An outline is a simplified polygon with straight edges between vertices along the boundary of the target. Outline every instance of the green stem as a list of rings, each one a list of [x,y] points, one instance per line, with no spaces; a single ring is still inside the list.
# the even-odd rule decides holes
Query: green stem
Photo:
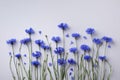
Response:
[[[22,58],[21,59],[21,64],[23,68],[23,70],[24,70],[26,75],[28,79],[29,80],[29,77],[24,65]]]
[[[16,80],[15,76],[13,72],[11,64],[12,62],[12,56],[10,56],[10,58],[9,65],[10,69],[13,79],[14,80]]]
[[[26,79],[25,78],[23,75],[22,64],[21,66],[21,61],[19,59],[19,65],[20,63],[19,67],[20,65],[21,74],[22,80]]]
[[[36,67],[34,67],[34,68],[34,74],[35,80],[37,80],[36,70],[37,71]]]
[[[63,29],[63,47],[65,50],[65,38],[64,33],[65,33]],[[63,59],[65,56],[65,51],[63,54]]]
[[[54,58],[52,54],[52,48],[50,44],[47,36],[46,37],[47,41],[49,46],[50,46],[50,55],[52,60],[53,68],[55,79],[56,80],[57,80],[56,69],[54,63],[54,59],[53,61]]]
[[[40,80],[41,80],[41,69],[42,67],[40,67],[39,72],[40,72],[40,74],[39,74],[40,76],[39,77]],[[41,49],[40,46],[38,46],[39,47],[39,50],[41,52]],[[39,60],[41,64],[41,58]],[[41,66],[43,66],[41,65]]]
[[[19,80],[20,80],[20,79],[17,67],[15,60],[15,57],[14,48],[12,44],[13,57],[13,61],[16,71],[18,79]]]
[[[30,45],[30,62],[29,64],[30,64],[30,75],[30,76],[32,80],[32,76],[33,68],[32,70],[33,66],[32,68],[30,63],[32,62],[31,61],[32,61],[32,55],[31,57],[32,51],[32,40],[31,35],[29,35],[30,41],[31,39]]]
[[[29,71],[28,69],[29,80],[32,80],[31,74],[32,76],[31,71],[31,55],[30,50],[28,44],[27,46],[29,54]]]

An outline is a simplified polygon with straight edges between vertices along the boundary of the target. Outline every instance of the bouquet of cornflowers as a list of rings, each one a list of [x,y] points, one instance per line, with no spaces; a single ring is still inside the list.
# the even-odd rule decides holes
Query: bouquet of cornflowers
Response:
[[[13,38],[9,40],[7,40],[7,45],[8,43],[11,47],[11,51],[9,52],[10,58],[9,65],[12,77],[13,80],[110,80],[110,78],[112,71],[111,65],[109,62],[107,57],[106,56],[107,52],[106,50],[111,47],[110,44],[113,41],[112,38],[105,36],[101,38],[95,38],[94,35],[96,33],[94,29],[92,28],[88,28],[86,31],[86,32],[90,37],[90,42],[93,44],[91,46],[86,44],[79,44],[79,39],[87,40],[87,37],[85,36],[82,37],[79,33],[72,33],[71,35],[67,34],[66,33],[68,28],[69,30],[68,24],[64,23],[62,23],[57,26],[62,30],[62,37],[58,36],[53,36],[50,41],[47,35],[45,35],[45,40],[40,39],[33,41],[33,34],[35,34],[35,31],[31,28],[25,30],[25,31],[28,35],[28,37],[21,40],[20,41],[20,46],[17,51],[15,47],[17,47],[15,45],[17,42],[17,40]],[[68,42],[66,38],[68,38],[71,36],[74,40],[69,43],[74,46],[72,48],[71,46],[68,50],[66,45],[67,43]],[[28,54],[23,54],[23,48],[27,48],[27,50],[25,52]],[[33,48],[35,46],[38,46],[37,51],[34,51]],[[55,46],[52,46],[51,41],[53,41]],[[40,30],[38,34],[42,34]]]

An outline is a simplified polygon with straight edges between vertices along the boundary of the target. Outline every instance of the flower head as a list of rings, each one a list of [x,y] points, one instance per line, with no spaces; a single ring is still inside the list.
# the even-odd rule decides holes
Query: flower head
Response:
[[[106,60],[106,56],[99,56],[99,59],[102,61]]]
[[[40,66],[40,62],[36,61],[32,61],[31,64],[36,67]]]
[[[20,41],[21,43],[22,44],[27,45],[30,41],[31,43],[31,39],[29,38],[25,38]]]
[[[89,28],[86,30],[87,34],[90,34],[91,35],[95,33],[95,30],[93,28]]]
[[[68,63],[72,65],[75,65],[76,63],[76,61],[75,60],[71,58],[72,59],[68,59]]]
[[[80,38],[80,34],[76,33],[73,33],[72,36],[73,38],[78,39]]]
[[[92,57],[88,55],[85,55],[84,58],[86,61],[90,61]]]
[[[14,56],[18,59],[21,59],[21,54],[17,54]]]
[[[82,44],[80,48],[85,52],[89,52],[90,51],[90,47],[88,45],[84,44],[83,45]]]
[[[45,50],[49,50],[50,48],[50,46],[43,44],[42,46],[41,44],[41,48]]]
[[[35,33],[33,29],[31,28],[27,29],[24,31],[30,35]]]
[[[45,45],[44,41],[42,40],[35,40],[35,43],[40,47],[43,45]]]
[[[54,51],[55,53],[61,55],[63,52],[64,54],[64,48],[61,47],[57,47]]]
[[[37,53],[32,53],[32,56],[38,59],[39,58],[41,57],[41,52],[37,51],[35,52]]]
[[[16,39],[11,39],[7,41],[7,44],[14,45],[16,43]]]
[[[57,43],[61,41],[60,37],[58,36],[56,37],[52,37],[52,40]]]
[[[113,41],[112,38],[105,36],[102,38],[106,43],[109,43]]]
[[[102,43],[103,43],[101,39],[94,38],[93,41],[96,45],[102,45]]]
[[[68,29],[68,25],[65,23],[61,23],[57,26],[60,28],[63,30],[64,30]]]
[[[76,47],[73,47],[68,50],[73,53],[77,53],[78,51]]]
[[[57,63],[61,66],[63,66],[67,63],[65,59],[63,58],[59,59],[58,58]]]

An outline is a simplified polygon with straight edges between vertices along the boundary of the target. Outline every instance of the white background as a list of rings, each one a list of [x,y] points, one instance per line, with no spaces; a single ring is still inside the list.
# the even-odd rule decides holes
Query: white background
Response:
[[[108,54],[110,62],[112,63],[113,70],[112,79],[110,80],[120,80],[120,28],[120,0],[0,0],[0,79],[3,80],[11,80],[11,75],[9,70],[8,63],[9,58],[8,53],[10,49],[6,43],[6,39],[7,40],[11,38],[15,38],[19,39],[24,38],[25,34],[24,30],[27,28],[31,27],[38,31],[41,30],[46,34],[51,35],[55,34],[59,34],[59,29],[58,31],[57,25],[62,22],[64,22],[68,23],[71,29],[70,31],[73,32],[80,32],[81,34],[85,34],[84,30],[88,27],[92,27],[96,29],[96,30],[99,34],[101,36],[107,35],[112,37],[114,41],[114,43]]]

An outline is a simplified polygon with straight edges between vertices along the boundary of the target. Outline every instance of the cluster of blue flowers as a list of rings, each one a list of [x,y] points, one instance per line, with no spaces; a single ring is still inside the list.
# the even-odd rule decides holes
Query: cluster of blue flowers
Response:
[[[82,44],[78,46],[77,41],[78,43],[78,39],[82,39],[83,38],[87,40],[87,37],[85,36],[82,37],[79,33],[72,33],[71,35],[65,33],[66,30],[69,29],[68,24],[64,23],[61,23],[57,26],[61,29],[62,29],[63,34],[63,38],[62,38],[58,36],[53,36],[51,39],[56,45],[54,49],[52,47],[47,38],[47,34],[46,37],[46,38],[48,42],[46,45],[46,42],[43,40],[39,39],[34,41],[34,42],[37,46],[39,50],[38,50],[34,52],[32,46],[33,48],[32,41],[33,43],[31,36],[32,38],[32,34],[35,34],[35,31],[31,28],[25,30],[25,31],[29,36],[30,37],[26,38],[20,40],[21,47],[20,45],[19,53],[15,55],[14,46],[17,42],[17,40],[13,38],[7,41],[7,44],[11,45],[14,51],[10,52],[10,56],[13,56],[13,57],[11,57],[10,62],[11,63],[12,62],[12,58],[14,63],[16,68],[16,72],[18,77],[18,79],[22,72],[18,73],[18,66],[16,66],[17,64],[17,61],[22,61],[23,57],[20,49],[21,49],[22,45],[26,46],[27,44],[29,54],[25,54],[24,57],[29,58],[29,69],[27,74],[27,70],[25,70],[25,66],[24,65],[19,65],[22,66],[21,70],[23,69],[26,74],[28,78],[28,80],[32,80],[31,75],[32,77],[32,66],[34,66],[35,70],[35,79],[46,80],[46,72],[49,72],[50,76],[50,80],[67,80],[71,79],[72,80],[79,80],[81,76],[81,80],[85,80],[84,76],[85,77],[86,77],[90,80],[93,78],[93,80],[98,80],[91,75],[98,75],[94,69],[93,65],[100,66],[95,68],[96,71],[99,67],[102,67],[98,64],[100,63],[99,60],[101,60],[101,62],[107,62],[107,59],[105,53],[102,57],[100,53],[99,54],[99,49],[104,43],[106,44],[105,47],[108,46],[110,46],[110,43],[113,42],[112,38],[110,37],[105,36],[101,38],[94,38],[93,33],[94,35],[95,31],[93,28],[90,28],[86,29],[86,33],[91,36],[92,41],[94,46],[92,47],[86,44]],[[66,47],[65,43],[62,44],[62,47],[60,47],[61,44],[59,45],[60,42],[68,42],[66,41],[65,40],[65,35],[68,39],[70,35],[73,38],[74,38],[74,41],[71,41],[71,45],[75,45],[75,47],[71,47],[69,50],[69,51],[65,49]],[[54,77],[51,76],[53,76],[50,68],[48,67],[53,67]],[[69,78],[65,76],[68,76],[66,72],[68,72],[68,69],[70,69],[69,74],[70,78],[68,79],[67,78]],[[92,70],[89,69],[86,65],[92,66],[91,67]],[[69,58],[68,54],[69,55],[73,55],[72,58]],[[54,56],[58,57],[56,58],[58,59],[54,61]],[[42,36],[42,32],[40,30],[39,32]],[[49,57],[51,57],[51,61],[48,60]],[[38,70],[40,70],[39,74],[39,78],[38,75]],[[59,79],[60,76],[62,76],[63,77]],[[23,63],[27,63],[25,62],[21,62],[23,64]],[[73,53],[74,54],[69,54],[69,53]],[[10,68],[11,68],[11,64],[10,64]],[[55,53],[56,55],[52,54]],[[82,70],[82,72],[79,71]],[[75,42],[76,44],[73,43]],[[96,49],[98,50],[93,50]],[[54,63],[56,62],[57,64]],[[12,73],[12,68],[11,71]],[[14,77],[13,73],[12,74]],[[59,68],[58,66],[59,64]],[[104,77],[103,75],[102,77]],[[22,79],[24,80],[24,78]],[[95,52],[96,51],[98,52]],[[19,62],[18,63],[21,63]],[[92,73],[89,73],[90,72]],[[54,78],[55,76],[55,79]]]

